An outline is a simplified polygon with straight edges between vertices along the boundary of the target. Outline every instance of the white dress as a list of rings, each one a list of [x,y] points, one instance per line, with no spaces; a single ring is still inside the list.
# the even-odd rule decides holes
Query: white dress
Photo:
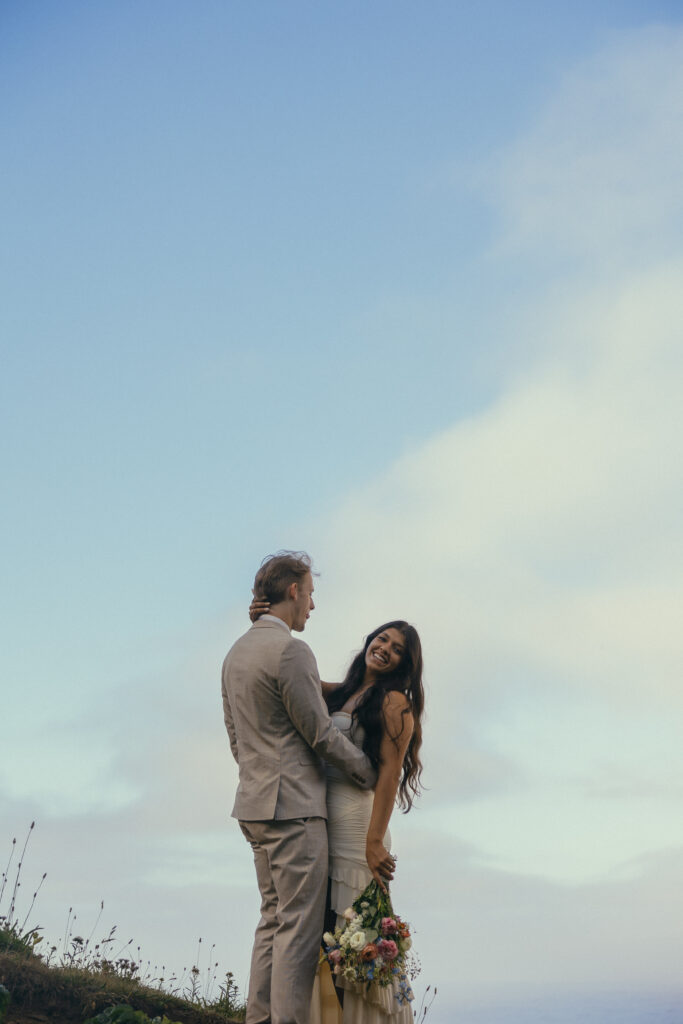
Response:
[[[365,857],[366,836],[371,817],[374,794],[372,790],[362,790],[349,781],[347,776],[333,766],[327,764],[327,802],[329,857],[329,872],[331,880],[331,905],[338,915],[338,925],[344,912],[373,879]],[[365,986],[341,980],[337,982],[345,988],[343,1015],[336,1018],[346,1024],[414,1024],[410,1003],[399,1004],[395,984],[383,988],[374,984],[367,992]],[[351,732],[352,719],[349,713],[338,711],[331,715],[334,725],[360,748],[362,744],[362,730],[358,726]],[[313,1024],[336,1024],[334,1014],[321,1013],[315,1004],[311,1019]],[[386,849],[390,850],[391,837],[387,829],[383,842]],[[316,979],[314,1002],[320,999],[319,985]]]

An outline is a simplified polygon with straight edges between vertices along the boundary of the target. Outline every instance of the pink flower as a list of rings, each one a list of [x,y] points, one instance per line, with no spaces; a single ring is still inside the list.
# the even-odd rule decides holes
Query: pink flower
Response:
[[[342,958],[341,950],[337,948],[329,951],[328,956],[329,961],[334,964],[338,964]]]
[[[379,954],[386,960],[392,960],[396,958],[399,952],[397,944],[392,940],[381,939],[377,945]]]
[[[384,917],[381,922],[381,929],[383,934],[394,933],[397,929],[397,923],[393,918],[389,917]]]

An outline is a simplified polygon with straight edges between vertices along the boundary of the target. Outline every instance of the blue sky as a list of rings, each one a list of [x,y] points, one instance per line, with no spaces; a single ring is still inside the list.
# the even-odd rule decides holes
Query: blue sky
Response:
[[[3,438],[2,655],[4,746],[0,806],[8,840],[37,818],[32,866],[51,875],[37,916],[57,936],[72,903],[86,916],[101,900],[153,958],[178,966],[206,935],[244,986],[254,897],[248,850],[227,817],[235,780],[221,721],[218,676],[223,653],[243,628],[253,573],[263,555],[282,546],[310,549],[320,569],[318,607],[306,633],[325,677],[339,676],[366,632],[391,616],[411,617],[423,636],[430,699],[425,748],[428,788],[419,811],[396,824],[401,910],[420,930],[425,981],[441,985],[443,1021],[461,998],[535,989],[677,988],[683,836],[680,820],[680,553],[681,461],[680,383],[683,31],[678,3],[555,4],[53,3],[9,3],[0,13],[0,119],[4,139],[0,415]],[[585,914],[592,915],[607,958],[585,943]],[[443,888],[458,911],[456,926],[443,918]],[[455,979],[444,936],[454,943],[463,972]],[[624,902],[635,908],[628,928],[618,916]]]

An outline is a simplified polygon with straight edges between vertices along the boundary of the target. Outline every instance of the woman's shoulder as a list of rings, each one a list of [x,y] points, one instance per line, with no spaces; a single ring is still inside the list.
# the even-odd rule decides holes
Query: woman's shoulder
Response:
[[[395,745],[407,744],[414,729],[414,718],[411,712],[411,704],[406,695],[397,691],[390,691],[385,694],[383,701],[382,713],[385,735],[393,740]]]
[[[411,711],[411,702],[405,694],[399,691],[390,690],[384,695],[382,708],[385,714],[391,716],[398,715],[402,715],[407,711]]]

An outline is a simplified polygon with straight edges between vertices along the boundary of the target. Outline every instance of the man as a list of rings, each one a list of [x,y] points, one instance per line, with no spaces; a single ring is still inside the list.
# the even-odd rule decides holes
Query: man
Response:
[[[225,722],[233,755],[239,766],[239,781],[233,813],[253,851],[261,902],[261,917],[256,931],[252,955],[246,1024],[308,1024],[312,989],[322,932],[328,868],[325,773],[321,757],[345,771],[361,788],[371,788],[377,777],[367,757],[332,725],[323,700],[315,657],[307,644],[292,637],[290,631],[302,632],[314,606],[311,561],[305,553],[281,552],[265,559],[254,581],[254,595],[270,602],[270,613],[261,616],[230,650],[222,668],[222,690]]]

